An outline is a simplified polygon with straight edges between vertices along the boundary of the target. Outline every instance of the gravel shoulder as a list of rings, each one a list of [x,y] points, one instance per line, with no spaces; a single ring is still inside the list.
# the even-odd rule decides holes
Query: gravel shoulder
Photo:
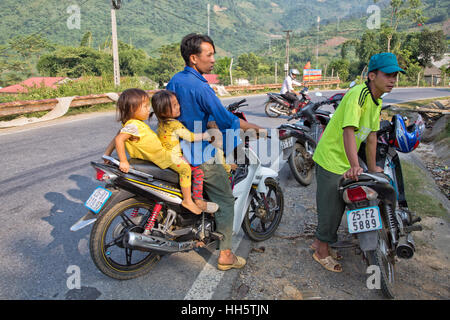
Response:
[[[341,249],[343,273],[333,273],[326,270],[313,260],[309,247],[313,240],[317,221],[315,198],[315,181],[308,187],[301,187],[290,174],[289,167],[285,166],[280,172],[280,181],[285,195],[285,209],[282,221],[274,236],[265,242],[253,243],[247,261],[247,266],[240,271],[233,286],[230,298],[234,300],[381,300],[384,296],[377,290],[368,289],[366,283],[370,274],[366,274],[367,264],[354,248]],[[413,233],[416,244],[416,252],[412,259],[406,260],[398,259],[396,265],[396,300],[446,300],[450,298],[450,252],[448,244],[450,240],[450,224],[448,220],[438,217],[425,217],[422,221],[423,231]],[[436,185],[435,192],[440,194],[442,200],[449,216],[448,201]],[[414,160],[402,159],[402,161],[421,162],[421,157],[426,157],[428,153],[418,152]],[[339,239],[349,239],[342,223],[338,233]]]

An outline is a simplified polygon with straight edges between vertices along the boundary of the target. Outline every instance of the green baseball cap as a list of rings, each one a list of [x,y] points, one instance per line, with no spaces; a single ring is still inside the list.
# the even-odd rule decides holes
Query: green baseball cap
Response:
[[[399,67],[398,63],[397,58],[394,54],[384,52],[386,53],[381,53],[373,55],[370,59],[368,72],[379,70],[383,72],[388,74],[396,72],[400,72],[405,73],[405,71]]]

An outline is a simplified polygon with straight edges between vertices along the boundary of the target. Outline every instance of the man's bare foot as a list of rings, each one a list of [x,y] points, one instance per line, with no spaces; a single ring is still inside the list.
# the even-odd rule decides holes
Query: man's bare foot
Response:
[[[239,268],[237,269],[243,268],[246,264],[246,260],[243,258],[235,255],[230,251],[232,250],[222,250],[219,255],[218,264],[217,266],[219,270],[225,271],[230,269]]]
[[[184,200],[183,199],[182,204],[181,202],[182,206],[186,208],[193,213],[199,215],[202,213],[202,209],[197,206],[194,202],[188,202]]]
[[[232,264],[237,262],[237,258],[236,257],[231,251],[232,250],[222,250],[219,255],[218,262],[220,264]]]
[[[339,254],[337,250],[333,249],[328,245],[328,253],[333,259],[338,260],[338,261],[343,259],[343,256]],[[320,244],[320,241],[316,238],[311,245],[310,248],[317,252]],[[320,255],[322,259],[324,255]]]

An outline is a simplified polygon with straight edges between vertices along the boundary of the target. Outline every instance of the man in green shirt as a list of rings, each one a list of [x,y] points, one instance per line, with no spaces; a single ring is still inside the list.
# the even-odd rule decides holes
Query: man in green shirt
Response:
[[[405,73],[398,65],[396,56],[391,53],[381,53],[370,57],[368,79],[366,83],[356,86],[347,92],[326,128],[314,154],[313,159],[316,163],[316,169],[317,191],[316,196],[318,216],[318,224],[316,232],[316,238],[312,245],[314,251],[313,258],[328,270],[335,272],[342,272],[342,266],[336,261],[341,257],[328,245],[337,241],[337,232],[345,208],[345,204],[339,194],[338,189],[338,182],[342,175],[348,179],[358,180],[358,176],[364,171],[359,164],[357,153],[362,142],[366,140],[366,152],[368,169],[372,172],[383,172],[383,169],[376,166],[376,152],[377,138],[376,133],[379,129],[381,107],[382,103],[381,96],[385,93],[391,92],[395,84],[398,71]]]

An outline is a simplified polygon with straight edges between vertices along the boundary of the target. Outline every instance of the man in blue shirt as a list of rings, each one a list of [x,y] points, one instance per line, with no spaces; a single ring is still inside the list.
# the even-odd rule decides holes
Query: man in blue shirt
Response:
[[[191,132],[206,132],[208,122],[213,118],[219,129],[223,132],[228,129],[238,130],[240,128],[244,130],[253,129],[259,132],[259,126],[243,121],[225,109],[213,90],[209,85],[203,74],[212,72],[215,62],[215,47],[211,38],[205,35],[189,34],[182,39],[180,50],[186,65],[185,69],[174,76],[167,85],[167,89],[176,93],[180,106],[181,113],[177,120],[181,121]],[[235,256],[231,251],[234,210],[234,198],[227,174],[223,166],[214,162],[215,150],[206,140],[201,143],[190,144],[182,143],[183,154],[190,163],[195,166],[200,165],[204,173],[204,190],[211,201],[219,204],[219,209],[215,214],[217,229],[224,237],[219,246],[218,269],[223,270],[228,270],[232,268],[242,268],[246,262],[242,257]]]

